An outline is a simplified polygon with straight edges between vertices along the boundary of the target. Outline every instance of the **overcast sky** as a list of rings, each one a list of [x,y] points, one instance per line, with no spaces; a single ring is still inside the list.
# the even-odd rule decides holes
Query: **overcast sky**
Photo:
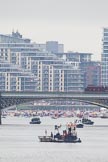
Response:
[[[55,40],[59,42],[59,43],[63,43],[65,48],[65,52],[67,51],[88,52],[94,54],[94,59],[99,60],[101,55],[102,49],[102,35],[103,27],[108,27],[108,0],[0,0],[0,34],[10,34],[14,28],[14,31],[18,30],[24,37],[29,38],[33,41],[37,43],[44,43],[50,40]]]

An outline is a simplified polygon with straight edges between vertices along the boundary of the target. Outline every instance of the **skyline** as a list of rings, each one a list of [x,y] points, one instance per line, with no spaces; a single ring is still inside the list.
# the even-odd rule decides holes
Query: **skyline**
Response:
[[[0,11],[1,27],[0,34],[10,34],[14,28],[15,32],[17,30],[26,38],[30,38],[33,42],[40,43],[44,43],[47,41],[57,41],[60,43],[64,44],[64,51],[82,52],[93,53],[93,59],[100,60],[101,55],[102,51],[102,28],[108,26],[107,18],[108,12],[107,8],[108,4],[108,0],[99,0],[101,1],[95,0],[93,1],[87,0],[43,0],[45,1],[39,0],[32,0],[28,1],[24,0],[11,0],[7,2],[6,0],[0,0],[1,6],[2,6]]]

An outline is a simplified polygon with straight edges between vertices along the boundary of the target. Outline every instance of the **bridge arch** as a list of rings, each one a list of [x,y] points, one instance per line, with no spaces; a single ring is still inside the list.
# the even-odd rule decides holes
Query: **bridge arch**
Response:
[[[75,93],[71,92],[1,92],[0,95],[0,125],[1,123],[1,109],[3,109],[7,107],[20,104],[31,101],[39,100],[54,99],[64,99],[62,100],[70,99],[76,101],[84,102],[87,103],[98,106],[103,107],[108,109],[108,93],[94,93],[96,94],[92,93],[81,93],[73,92]]]

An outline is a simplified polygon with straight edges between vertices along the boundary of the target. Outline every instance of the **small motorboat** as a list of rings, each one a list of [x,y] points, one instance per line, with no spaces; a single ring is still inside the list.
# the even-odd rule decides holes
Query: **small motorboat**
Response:
[[[78,128],[83,128],[84,126],[85,125],[81,123],[77,123],[76,126]]]
[[[40,118],[36,117],[37,118],[32,118],[30,122],[30,124],[40,124],[41,123]]]
[[[81,120],[75,120],[76,129],[77,128],[83,128],[84,126],[84,125]]]
[[[93,125],[95,123],[89,119],[83,118],[82,121],[83,124],[89,125]]]
[[[100,117],[104,119],[108,118],[108,112],[103,112],[105,113],[102,113]]]

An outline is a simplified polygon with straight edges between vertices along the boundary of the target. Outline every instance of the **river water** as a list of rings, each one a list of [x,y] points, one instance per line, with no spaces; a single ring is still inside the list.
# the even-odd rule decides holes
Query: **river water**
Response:
[[[38,135],[44,135],[45,133],[45,129],[47,129],[47,133],[50,135],[51,131],[54,130],[54,125],[59,124],[65,125],[68,121],[69,122],[73,121],[73,118],[66,118],[52,119],[49,117],[42,117],[41,119],[42,123],[39,125],[31,125],[29,124],[30,120],[30,118],[18,117],[8,117],[2,119],[2,124],[0,127],[0,162],[54,162],[108,162],[108,119],[103,119],[97,118],[91,119],[96,123],[92,126],[84,126],[84,128],[77,128],[77,133],[79,138],[80,137],[82,141],[82,143],[43,143],[39,142],[38,137]]]

